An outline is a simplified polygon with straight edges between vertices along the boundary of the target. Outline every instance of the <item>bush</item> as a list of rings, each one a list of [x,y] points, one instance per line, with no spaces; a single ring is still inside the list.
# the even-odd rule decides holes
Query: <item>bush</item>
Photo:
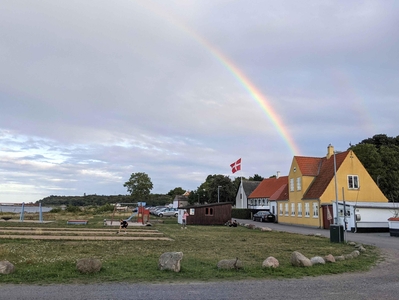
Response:
[[[96,213],[102,213],[109,212],[113,212],[114,208],[114,206],[108,203],[108,204],[103,205],[99,207],[96,209]]]
[[[243,219],[251,219],[251,210],[249,209],[239,209],[233,208],[232,211],[232,218]]]
[[[66,211],[69,212],[73,213],[77,213],[82,211],[80,207],[76,206],[73,206],[69,205],[66,207]]]

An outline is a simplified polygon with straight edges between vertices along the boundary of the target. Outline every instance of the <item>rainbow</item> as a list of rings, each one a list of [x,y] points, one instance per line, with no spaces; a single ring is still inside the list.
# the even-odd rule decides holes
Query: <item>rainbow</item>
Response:
[[[267,99],[244,74],[230,59],[196,32],[187,26],[177,18],[169,14],[162,10],[154,4],[151,5],[151,1],[142,1],[146,4],[140,4],[145,8],[160,16],[176,26],[176,27],[185,32],[206,49],[229,71],[251,96],[266,114],[270,121],[289,148],[293,155],[300,155],[299,147],[295,144],[294,140],[289,133],[286,127],[279,116],[274,110]]]

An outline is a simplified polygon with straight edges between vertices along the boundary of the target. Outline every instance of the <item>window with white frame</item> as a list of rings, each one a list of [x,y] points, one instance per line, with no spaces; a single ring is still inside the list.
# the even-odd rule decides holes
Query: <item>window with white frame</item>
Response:
[[[291,178],[290,181],[290,191],[293,192],[294,190],[294,178]]]
[[[348,188],[351,189],[358,189],[359,187],[359,180],[357,175],[348,175]]]
[[[318,218],[319,214],[318,204],[317,202],[313,202],[313,216],[314,218]]]
[[[302,203],[298,203],[298,217],[302,217]]]
[[[283,215],[283,206],[281,202],[279,205],[279,215]]]
[[[285,216],[288,216],[289,213],[288,208],[288,203],[285,203]]]
[[[296,178],[296,185],[297,191],[301,191],[301,177],[297,177],[299,178]]]
[[[310,207],[309,203],[305,203],[305,217],[309,217],[310,215]]]
[[[291,203],[291,216],[295,216],[295,203]]]

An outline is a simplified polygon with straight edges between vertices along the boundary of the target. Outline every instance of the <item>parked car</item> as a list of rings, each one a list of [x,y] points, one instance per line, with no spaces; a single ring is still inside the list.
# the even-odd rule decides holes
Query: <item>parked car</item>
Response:
[[[268,211],[259,211],[253,215],[253,221],[266,222],[275,222],[275,215],[271,213]]]
[[[164,210],[163,210],[159,212],[158,211],[158,215],[159,217],[170,216],[177,217],[178,215],[178,209],[176,208],[168,208]]]

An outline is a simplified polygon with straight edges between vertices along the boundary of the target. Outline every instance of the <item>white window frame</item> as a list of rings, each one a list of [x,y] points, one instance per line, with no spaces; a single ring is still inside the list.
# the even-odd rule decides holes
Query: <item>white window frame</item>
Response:
[[[289,215],[288,204],[289,203],[285,203],[285,216],[288,216]]]
[[[305,217],[310,217],[310,206],[308,202],[306,202],[305,205]]]
[[[302,217],[302,203],[298,203],[298,217]]]
[[[279,205],[279,215],[283,215],[283,205],[281,202]]]
[[[290,178],[290,191],[292,192],[296,191],[293,189],[295,188],[294,185],[294,178]]]
[[[291,216],[295,216],[295,203],[291,203]]]
[[[359,189],[359,179],[358,175],[349,175],[347,176],[348,180],[348,189]]]
[[[313,216],[314,218],[318,218],[319,216],[319,211],[318,204],[317,202],[313,202]]]
[[[296,180],[296,185],[297,191],[301,191],[301,177],[297,177]]]

